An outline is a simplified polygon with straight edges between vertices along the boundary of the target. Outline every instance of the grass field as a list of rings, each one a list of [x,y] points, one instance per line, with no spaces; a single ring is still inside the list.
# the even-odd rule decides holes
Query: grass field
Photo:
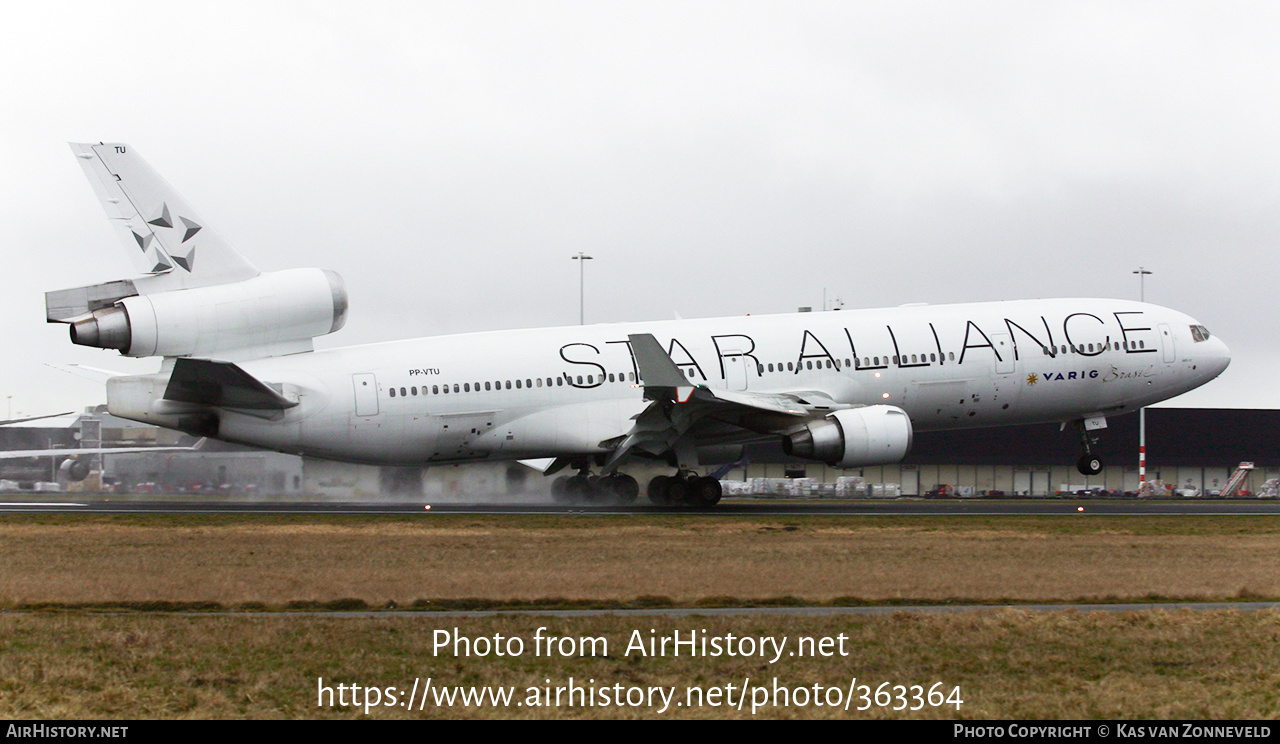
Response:
[[[1036,612],[1000,609],[955,615],[902,613],[871,617],[589,618],[501,617],[453,619],[382,614],[372,618],[102,612],[103,607],[161,607],[173,602],[211,608],[528,606],[921,603],[1280,598],[1280,521],[1265,517],[752,517],[728,519],[679,514],[636,517],[576,516],[6,516],[0,523],[0,605],[12,612],[0,616],[0,715],[12,717],[363,717],[362,706],[317,706],[319,680],[407,691],[413,683],[511,687],[519,696],[576,684],[615,690],[779,686],[844,696],[866,683],[870,702],[878,684],[959,687],[963,705],[902,710],[854,699],[850,711],[794,698],[756,709],[754,717],[1173,718],[1251,718],[1280,716],[1280,613],[1197,611],[1126,613]],[[751,717],[750,705],[574,706],[556,705],[373,706],[369,717]],[[677,630],[796,643],[801,636],[843,641],[846,654],[795,657],[647,655],[625,648],[633,632],[662,638]],[[520,655],[472,657],[432,648],[436,631],[456,628],[468,640],[501,633],[526,645]],[[556,636],[604,638],[608,651],[538,656],[531,651],[540,626]]]

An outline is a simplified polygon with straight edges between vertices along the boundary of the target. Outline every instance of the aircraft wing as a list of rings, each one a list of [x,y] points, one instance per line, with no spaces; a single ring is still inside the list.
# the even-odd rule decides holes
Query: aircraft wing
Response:
[[[825,415],[826,411],[847,407],[820,393],[777,394],[715,389],[693,384],[689,381],[652,334],[630,334],[628,338],[649,406],[635,417],[635,423],[629,432],[611,443],[613,451],[602,471],[609,473],[628,455],[637,450],[656,456],[673,449],[690,428],[700,420],[710,417],[744,422],[757,421],[761,428],[772,429],[800,422],[815,415]]]
[[[203,359],[181,357],[176,360],[164,397],[168,400],[221,407],[268,411],[284,410],[298,405],[267,384],[250,375],[234,363]]]
[[[206,440],[202,439],[190,447],[169,446],[155,447],[115,447],[75,448],[32,450],[18,450],[0,451],[0,459],[13,459],[56,456],[71,456],[101,454],[181,452],[198,451]]]
[[[796,400],[784,395],[754,393],[714,389],[692,384],[674,363],[652,334],[631,334],[628,338],[639,372],[640,380],[645,390],[645,398],[652,401],[669,400],[679,403],[695,401],[709,404],[717,402],[723,404],[791,415],[804,415],[808,413]]]
[[[61,412],[63,413],[41,415],[37,416],[15,419],[6,420],[0,421],[0,426],[26,422],[62,416],[70,415],[74,412]]]

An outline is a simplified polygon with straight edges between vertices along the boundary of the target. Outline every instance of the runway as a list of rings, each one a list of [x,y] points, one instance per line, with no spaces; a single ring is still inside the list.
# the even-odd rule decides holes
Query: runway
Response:
[[[1042,499],[901,499],[889,501],[813,500],[782,501],[778,500],[727,499],[711,508],[666,507],[640,503],[632,505],[565,505],[542,502],[499,502],[351,501],[239,500],[203,501],[162,498],[65,496],[61,498],[35,499],[29,493],[6,499],[0,495],[0,513],[65,514],[69,513],[118,514],[414,514],[424,516],[443,514],[482,515],[618,515],[633,516],[681,514],[729,517],[790,516],[1086,516],[1090,515],[1131,516],[1209,515],[1222,516],[1280,515],[1280,500],[1186,500],[1170,501]]]

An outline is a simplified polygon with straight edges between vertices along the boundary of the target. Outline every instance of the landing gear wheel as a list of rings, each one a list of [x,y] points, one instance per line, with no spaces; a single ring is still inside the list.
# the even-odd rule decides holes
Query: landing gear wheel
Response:
[[[1099,474],[1103,469],[1103,463],[1100,458],[1094,455],[1085,453],[1077,462],[1077,469],[1082,474],[1091,476]]]
[[[711,477],[699,477],[689,480],[689,490],[687,498],[688,503],[695,506],[713,506],[720,501],[722,494],[722,488],[719,480]]]
[[[591,487],[587,477],[580,475],[567,477],[565,484],[565,493],[569,502],[580,502],[590,500],[590,495]]]
[[[610,478],[613,497],[618,503],[625,504],[634,503],[638,497],[639,493],[639,486],[635,478],[625,474],[618,474]]]
[[[554,501],[561,503],[569,503],[572,499],[571,495],[568,493],[567,484],[570,479],[569,476],[560,476],[553,480],[551,487],[551,495]]]
[[[669,503],[666,498],[666,490],[667,482],[672,479],[667,476],[656,476],[649,481],[647,492],[647,496],[650,501],[657,505],[666,505]]]
[[[582,500],[588,502],[595,502],[608,499],[610,495],[607,480],[596,475],[578,476],[579,477],[584,477],[586,486],[581,495]]]
[[[665,503],[669,505],[680,505],[686,503],[689,491],[688,485],[688,481],[681,477],[668,477],[663,488],[664,493]]]

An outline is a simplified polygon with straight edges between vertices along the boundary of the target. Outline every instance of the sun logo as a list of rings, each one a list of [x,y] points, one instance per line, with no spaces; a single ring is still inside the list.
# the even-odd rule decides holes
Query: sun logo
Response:
[[[1027,376],[1027,382],[1028,386],[1037,384],[1038,380],[1037,374],[1033,373]]]

